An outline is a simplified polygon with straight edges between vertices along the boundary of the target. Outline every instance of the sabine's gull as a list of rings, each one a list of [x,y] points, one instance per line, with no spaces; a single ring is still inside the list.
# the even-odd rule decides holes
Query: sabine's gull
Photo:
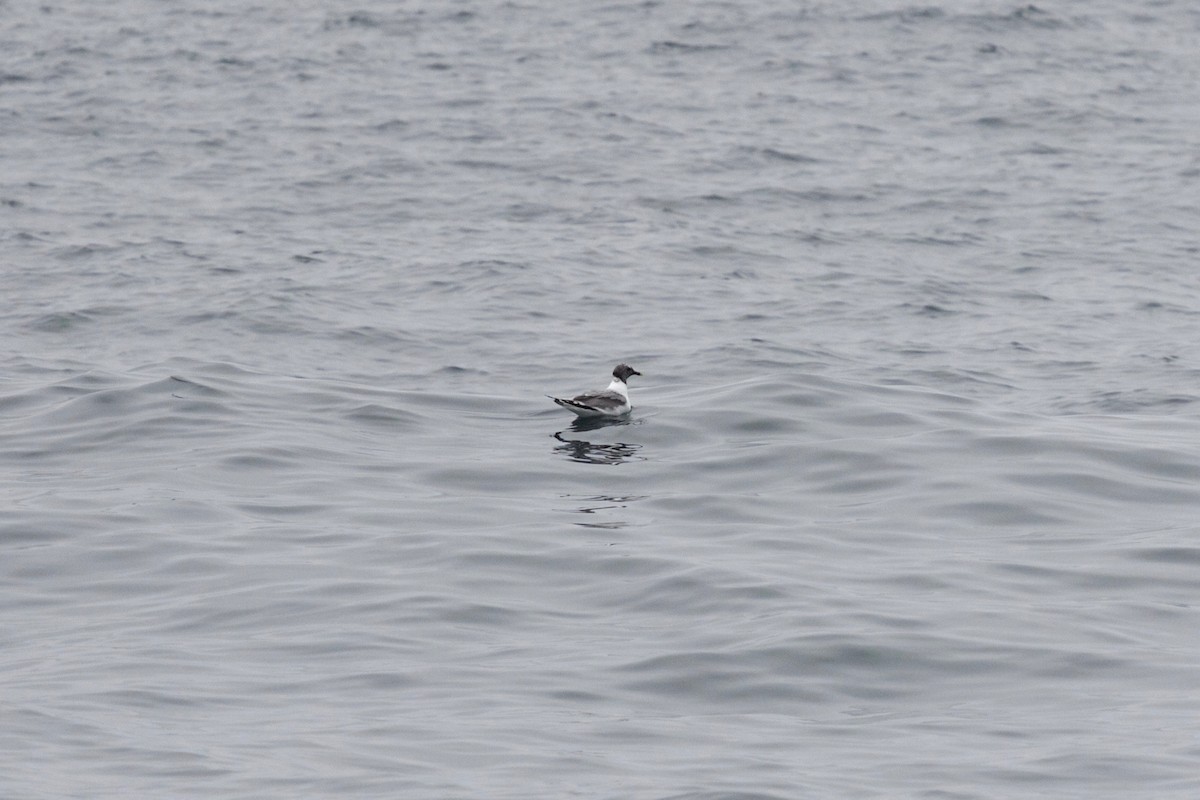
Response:
[[[550,397],[555,403],[583,418],[592,417],[614,417],[626,414],[631,410],[627,380],[632,375],[642,374],[622,362],[614,368],[612,381],[605,390],[589,391],[570,399]]]

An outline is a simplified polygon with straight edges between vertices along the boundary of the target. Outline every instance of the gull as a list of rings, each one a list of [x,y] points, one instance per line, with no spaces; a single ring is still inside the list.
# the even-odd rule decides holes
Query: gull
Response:
[[[630,376],[642,374],[626,364],[618,364],[613,371],[613,378],[607,389],[587,392],[570,399],[549,397],[557,404],[583,418],[592,417],[617,417],[628,413],[631,409],[627,380]]]

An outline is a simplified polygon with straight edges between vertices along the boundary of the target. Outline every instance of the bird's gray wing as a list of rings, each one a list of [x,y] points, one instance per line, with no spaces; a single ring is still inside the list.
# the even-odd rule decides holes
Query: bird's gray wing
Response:
[[[616,392],[604,390],[587,392],[576,396],[571,400],[576,404],[602,411],[609,411],[621,408],[627,403],[626,398]]]

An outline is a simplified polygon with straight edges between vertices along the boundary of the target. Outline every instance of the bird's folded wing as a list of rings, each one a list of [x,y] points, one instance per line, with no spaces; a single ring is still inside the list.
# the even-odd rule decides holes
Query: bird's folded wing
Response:
[[[572,403],[600,410],[607,410],[623,407],[627,402],[626,398],[616,392],[608,391],[597,391],[581,394],[571,399]]]

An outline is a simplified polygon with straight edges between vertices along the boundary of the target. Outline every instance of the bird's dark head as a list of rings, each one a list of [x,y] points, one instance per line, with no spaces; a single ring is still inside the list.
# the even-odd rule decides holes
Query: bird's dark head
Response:
[[[640,375],[642,374],[626,364],[619,364],[614,369],[612,375],[617,379],[627,383],[628,378],[633,375]]]

